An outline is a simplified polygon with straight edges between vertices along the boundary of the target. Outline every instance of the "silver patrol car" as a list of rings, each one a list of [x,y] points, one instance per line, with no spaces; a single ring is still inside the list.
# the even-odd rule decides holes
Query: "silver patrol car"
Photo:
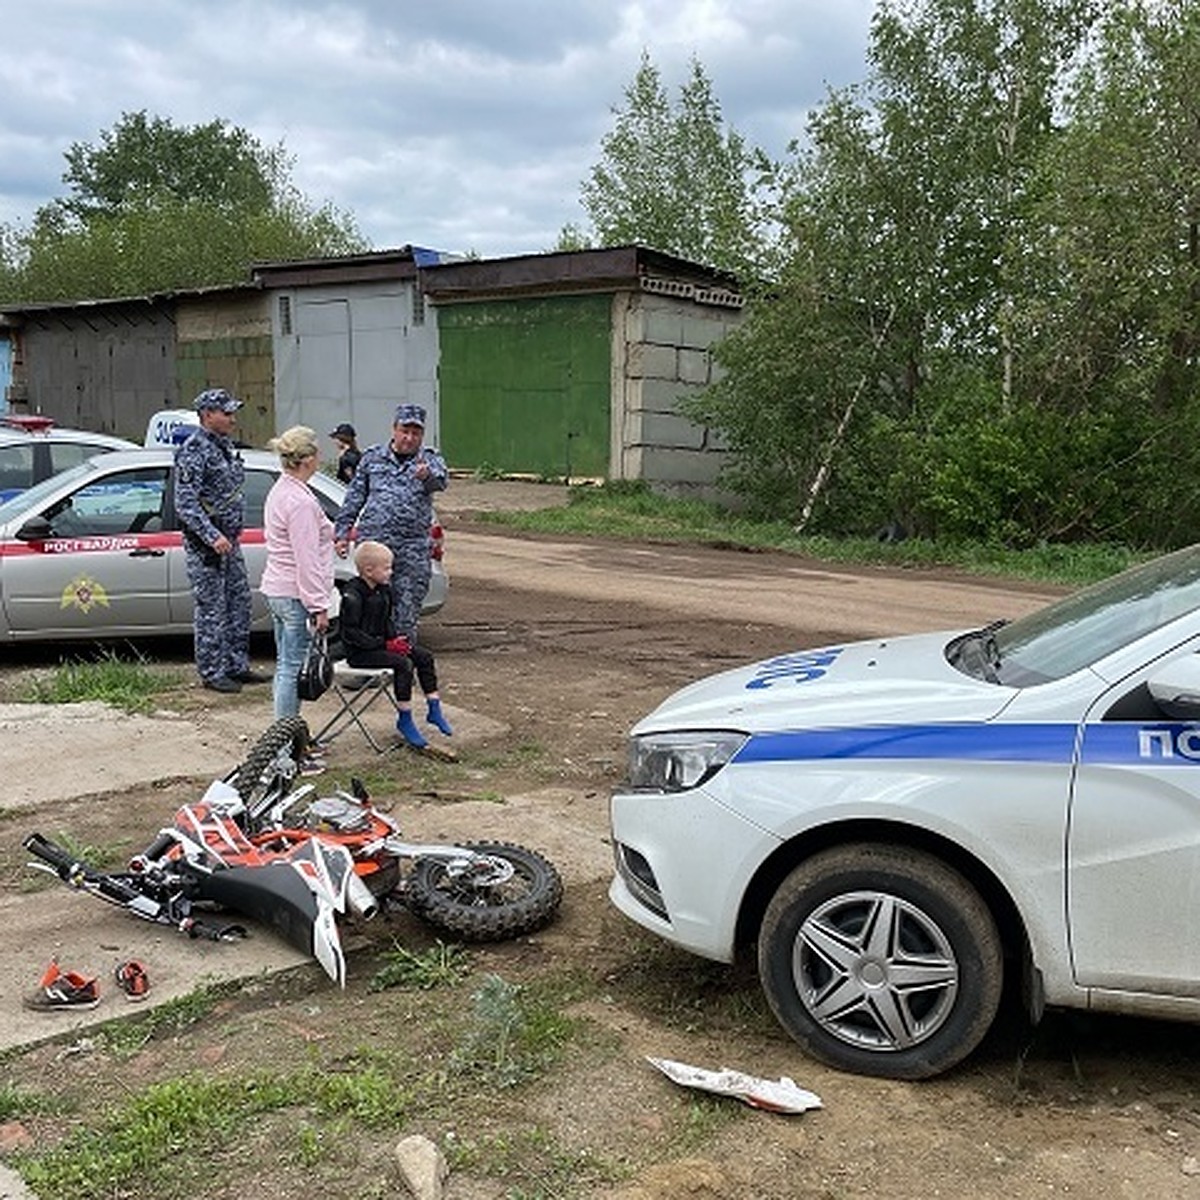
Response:
[[[0,413],[0,501],[7,500],[33,485],[96,454],[133,447],[135,443],[117,437],[58,426],[53,419],[38,415],[24,415]]]
[[[846,1071],[903,1079],[930,1077],[961,1061],[984,1039],[1004,995],[1023,996],[1034,1020],[1049,1006],[1200,1021],[1200,552],[1200,545],[1152,561],[1006,625],[831,646],[787,654],[703,680],[670,697],[632,730],[629,783],[610,801],[616,872],[610,898],[630,918],[687,951],[729,962],[739,947],[755,946],[761,985],[780,1024],[815,1058]]]
[[[118,450],[95,457],[32,487],[0,505],[0,642],[151,636],[192,632],[192,600],[181,534],[172,509],[174,448]],[[253,630],[269,631],[272,623],[257,585],[265,562],[263,510],[266,495],[281,471],[277,455],[244,449],[246,522],[241,542],[254,597]],[[442,565],[442,530],[433,527],[433,575],[423,612],[436,612],[446,600],[448,581]],[[344,498],[345,487],[327,475],[317,474],[310,484],[331,520]],[[355,572],[350,559],[335,559],[335,576],[343,582]]]

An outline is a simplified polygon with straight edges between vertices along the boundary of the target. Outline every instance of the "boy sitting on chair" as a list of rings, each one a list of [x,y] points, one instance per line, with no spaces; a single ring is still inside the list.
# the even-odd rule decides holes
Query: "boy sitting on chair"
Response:
[[[358,545],[354,558],[358,576],[346,585],[342,598],[338,623],[347,663],[351,667],[392,667],[394,692],[399,712],[396,724],[397,731],[409,746],[423,750],[429,744],[416,726],[410,709],[414,669],[427,701],[426,721],[448,736],[452,734],[452,729],[442,711],[433,654],[428,649],[392,633],[392,596],[389,584],[393,562],[393,552],[383,543],[367,540]]]

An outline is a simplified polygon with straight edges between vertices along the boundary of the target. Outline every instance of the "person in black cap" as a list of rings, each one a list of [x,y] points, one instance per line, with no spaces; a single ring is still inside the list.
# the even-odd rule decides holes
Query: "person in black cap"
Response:
[[[356,431],[353,425],[344,422],[337,425],[328,435],[337,443],[339,455],[335,477],[344,484],[349,484],[362,456],[356,440]]]
[[[203,390],[193,402],[201,423],[175,453],[174,507],[183,535],[187,569],[193,592],[196,666],[204,687],[220,692],[237,693],[245,683],[266,683],[269,677],[251,669],[249,658],[251,590],[239,541],[244,522],[244,465],[232,439],[237,411],[243,404],[223,388]]]
[[[378,540],[392,551],[394,562],[391,576],[393,636],[401,636],[416,644],[417,624],[431,577],[433,494],[446,488],[448,480],[447,464],[437,451],[423,445],[426,411],[421,405],[405,403],[395,410],[391,440],[364,451],[335,522],[335,551],[344,558],[348,552],[351,530],[357,526],[358,540]]]

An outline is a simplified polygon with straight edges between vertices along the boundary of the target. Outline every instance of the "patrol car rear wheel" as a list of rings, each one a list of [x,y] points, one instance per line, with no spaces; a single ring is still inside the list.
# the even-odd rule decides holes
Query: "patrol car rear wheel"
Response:
[[[766,911],[758,943],[759,974],[770,1005],[784,1028],[815,1058],[842,1071],[899,1079],[925,1079],[947,1070],[971,1052],[985,1036],[998,1008],[1003,982],[1003,953],[994,920],[978,892],[959,874],[929,854],[879,844],[855,844],[821,852],[794,870],[783,882]]]

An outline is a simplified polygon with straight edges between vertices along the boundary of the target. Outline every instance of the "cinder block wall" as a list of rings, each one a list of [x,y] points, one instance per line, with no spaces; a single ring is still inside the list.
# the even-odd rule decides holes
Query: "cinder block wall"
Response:
[[[730,293],[706,291],[675,283],[669,290],[622,292],[614,297],[612,370],[614,403],[612,477],[644,480],[656,490],[676,495],[729,499],[717,486],[717,476],[726,458],[726,448],[715,432],[680,415],[679,399],[699,392],[717,379],[711,348],[741,322],[741,298]]]

